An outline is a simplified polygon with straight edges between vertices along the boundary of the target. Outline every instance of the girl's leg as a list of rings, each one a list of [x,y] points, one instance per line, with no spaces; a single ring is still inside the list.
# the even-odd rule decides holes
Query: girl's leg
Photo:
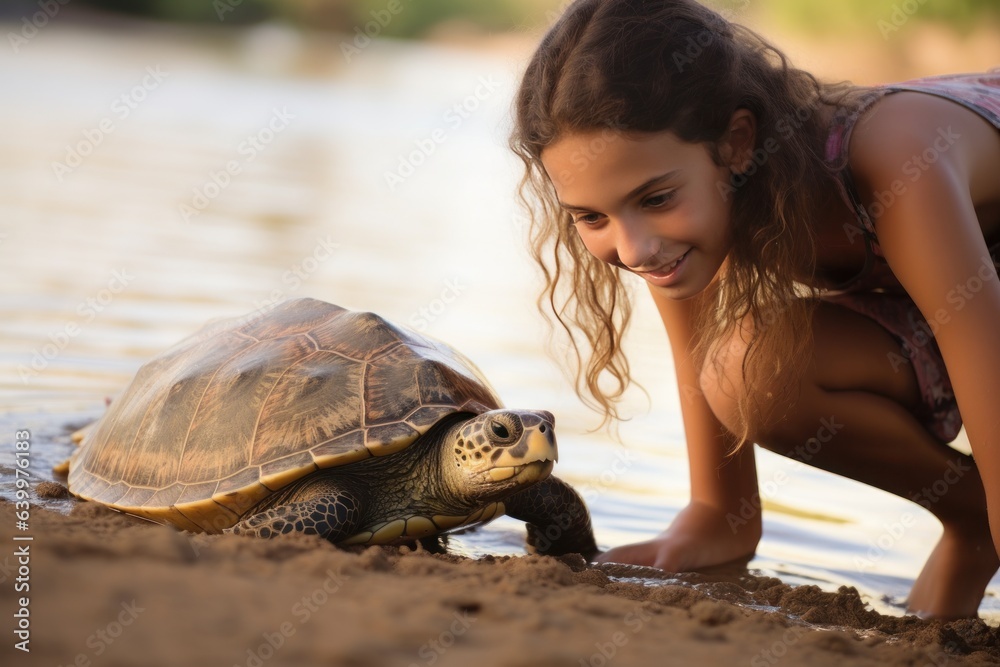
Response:
[[[755,439],[762,447],[920,503],[942,522],[944,532],[913,587],[908,603],[910,611],[943,618],[975,616],[987,583],[1000,565],[991,537],[980,475],[971,458],[942,444],[913,416],[920,406],[920,391],[911,367],[890,364],[890,354],[903,354],[898,342],[878,324],[841,306],[822,302],[814,319],[815,361],[803,379],[801,391],[789,417],[769,427]],[[723,364],[725,378],[714,378],[706,372],[702,387],[714,412],[725,425],[735,412],[731,393],[718,389],[740,378],[740,356],[735,354]],[[827,440],[817,450],[815,439],[824,427]]]

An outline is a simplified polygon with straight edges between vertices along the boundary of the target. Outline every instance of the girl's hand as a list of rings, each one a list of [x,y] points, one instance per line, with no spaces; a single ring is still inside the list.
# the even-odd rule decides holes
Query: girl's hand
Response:
[[[741,559],[748,560],[754,553],[761,534],[761,524],[759,512],[756,516],[746,520],[740,517],[735,521],[716,508],[693,501],[679,513],[668,529],[652,540],[616,547],[597,557],[597,562],[614,562],[657,567],[669,572],[683,572],[696,570]]]

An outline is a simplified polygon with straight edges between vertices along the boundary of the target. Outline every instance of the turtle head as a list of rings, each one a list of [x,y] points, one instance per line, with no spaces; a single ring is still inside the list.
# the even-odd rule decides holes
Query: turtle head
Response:
[[[554,430],[554,416],[547,411],[513,410],[502,409],[487,412],[474,417],[452,432],[449,451],[445,458],[451,460],[450,467],[452,472],[458,471],[463,479],[463,483],[478,495],[503,495],[511,490],[527,486],[548,477],[558,456]]]

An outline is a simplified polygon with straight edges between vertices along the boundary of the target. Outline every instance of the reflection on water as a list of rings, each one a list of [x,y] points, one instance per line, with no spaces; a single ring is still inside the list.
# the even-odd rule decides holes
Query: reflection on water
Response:
[[[0,425],[9,444],[16,428],[33,431],[32,471],[41,478],[71,450],[67,425],[94,418],[143,361],[197,329],[207,319],[245,313],[286,297],[309,296],[380,314],[446,340],[477,362],[509,406],[550,409],[557,415],[561,453],[557,473],[578,487],[591,507],[600,544],[607,546],[648,538],[666,526],[688,498],[687,469],[678,404],[665,337],[644,299],[628,346],[639,378],[653,399],[634,394],[631,420],[620,429],[626,447],[591,429],[597,420],[582,408],[558,368],[544,353],[545,332],[533,308],[537,277],[524,252],[523,221],[512,196],[519,169],[503,147],[509,103],[522,56],[463,52],[422,46],[374,45],[348,66],[333,41],[324,45],[278,29],[182,43],[169,33],[100,34],[52,26],[15,55],[0,54],[0,77],[14,96],[0,111],[0,250],[6,278],[0,285]],[[759,458],[766,515],[764,540],[751,566],[795,583],[856,586],[881,610],[895,611],[940,531],[931,516],[896,498],[764,453]],[[454,549],[469,554],[521,552],[523,527],[505,518],[485,529],[453,538]],[[995,581],[982,612],[1000,621]],[[901,534],[892,529],[906,512],[920,517]],[[14,452],[5,446],[0,461],[8,471]],[[260,56],[277,37],[273,60]]]

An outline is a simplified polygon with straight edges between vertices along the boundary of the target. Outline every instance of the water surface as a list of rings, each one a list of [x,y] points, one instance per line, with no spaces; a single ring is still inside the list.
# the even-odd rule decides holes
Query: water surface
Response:
[[[599,543],[605,547],[648,538],[663,529],[688,499],[688,478],[679,405],[665,334],[643,298],[627,347],[638,378],[649,392],[630,395],[621,444],[602,432],[590,432],[598,421],[577,400],[557,361],[545,355],[546,330],[533,307],[538,278],[524,251],[524,219],[513,198],[519,167],[504,147],[510,100],[522,55],[483,52],[377,42],[346,63],[335,39],[322,42],[276,27],[180,40],[168,31],[102,32],[53,25],[16,53],[0,53],[0,78],[9,94],[0,115],[0,254],[5,278],[0,284],[0,444],[24,427],[33,431],[33,473],[42,479],[70,450],[69,427],[95,418],[143,362],[213,318],[239,315],[285,298],[307,296],[378,313],[446,340],[477,362],[509,406],[549,409],[556,413],[561,457],[556,473],[576,486],[590,502]],[[760,452],[759,471],[765,506],[765,534],[751,568],[793,583],[813,583],[830,590],[853,584],[879,610],[895,614],[941,530],[933,518],[918,507],[862,485]],[[522,552],[523,526],[506,518],[453,540],[453,549],[471,555]],[[981,611],[992,622],[1000,621],[995,580]],[[0,450],[0,462],[9,467],[14,453],[9,443]]]

